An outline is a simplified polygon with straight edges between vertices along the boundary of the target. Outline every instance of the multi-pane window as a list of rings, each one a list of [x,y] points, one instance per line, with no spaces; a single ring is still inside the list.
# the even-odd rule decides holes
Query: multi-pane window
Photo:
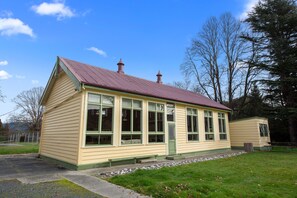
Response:
[[[148,112],[148,116],[149,134],[149,139],[148,137],[149,143],[153,143],[164,142],[164,104],[154,103],[149,103]]]
[[[89,93],[88,96],[87,117],[85,145],[111,145],[112,143],[113,131],[113,113],[114,101],[114,97],[110,96],[95,94]]]
[[[218,113],[219,130],[220,140],[225,140],[227,139],[226,128],[225,114],[223,113]]]
[[[262,137],[268,137],[269,135],[268,125],[266,124],[259,124],[259,129],[261,138]]]
[[[213,121],[213,116],[212,111],[204,111],[204,117],[205,133],[205,140],[214,140],[214,136]]]
[[[122,126],[121,130],[122,132],[121,139],[121,143],[124,144],[140,144],[142,139],[142,102],[137,100],[127,99],[123,98],[125,99],[122,99]]]
[[[197,110],[195,109],[187,108],[187,125],[188,137],[188,141],[197,141],[199,140],[198,131],[198,125],[197,114]]]
[[[174,116],[175,114],[175,105],[171,103],[167,103],[166,108],[167,106],[167,121],[172,122],[176,121],[175,120]]]

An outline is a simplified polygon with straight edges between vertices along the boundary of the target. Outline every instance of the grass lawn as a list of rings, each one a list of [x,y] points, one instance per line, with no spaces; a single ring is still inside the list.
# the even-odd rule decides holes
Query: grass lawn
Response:
[[[111,182],[134,190],[140,193],[157,197],[270,197],[297,197],[297,152],[254,152],[256,153],[245,154],[235,157],[197,163],[182,166],[172,167],[168,167],[157,170],[139,170],[131,174],[118,176],[108,179]]]
[[[39,145],[35,143],[21,143],[17,145],[19,146],[0,146],[0,155],[11,154],[16,154],[33,153],[38,153]]]

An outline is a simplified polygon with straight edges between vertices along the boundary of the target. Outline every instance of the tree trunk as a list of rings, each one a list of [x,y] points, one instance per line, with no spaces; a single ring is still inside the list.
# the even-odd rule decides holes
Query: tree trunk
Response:
[[[289,126],[287,127],[289,127],[290,141],[290,142],[295,143],[297,143],[296,132],[297,134],[297,126],[296,119],[295,119],[291,117],[288,119]]]

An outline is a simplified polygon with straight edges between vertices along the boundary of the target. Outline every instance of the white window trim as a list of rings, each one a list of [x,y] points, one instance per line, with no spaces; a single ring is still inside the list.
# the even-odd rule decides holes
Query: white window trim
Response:
[[[91,91],[87,91],[85,92],[84,109],[84,118],[83,129],[82,148],[88,148],[105,147],[114,147],[116,141],[114,137],[115,131],[115,114],[116,99],[117,95],[115,95],[107,93],[97,92]],[[112,132],[112,144],[110,145],[86,145],[85,142],[87,133],[86,126],[87,128],[87,123],[88,105],[88,96],[89,92],[91,94],[96,94],[108,96],[114,97],[113,115]]]
[[[168,127],[166,126],[167,122],[167,118],[166,113],[167,109],[166,106],[166,102],[162,102],[156,101],[147,100],[146,104],[147,106],[147,113],[146,111],[147,117],[147,121],[146,119],[147,125],[147,130],[146,128],[147,134],[147,139],[146,144],[150,145],[155,144],[153,145],[160,144],[166,144],[169,142],[167,141],[168,135],[167,129]],[[163,126],[163,131],[165,132],[153,132],[149,132],[149,121],[148,123],[149,115],[149,103],[163,104],[164,106],[164,110],[163,121],[164,119]],[[150,133],[153,135],[154,134],[159,135],[157,134],[164,135],[164,142],[149,142],[149,137]]]
[[[199,143],[200,141],[200,134],[199,130],[200,132],[199,127],[200,127],[199,120],[199,109],[194,107],[190,107],[186,106],[185,109],[185,121],[186,125],[185,123],[186,138],[186,142],[189,143]],[[190,140],[189,142],[188,138],[188,134],[189,134],[187,126],[187,115],[188,117],[187,109],[195,109],[197,112],[197,132],[195,132],[191,133],[194,134],[196,133],[198,136],[198,140]]]
[[[120,96],[120,116],[119,121],[120,119],[119,134],[119,146],[129,146],[144,145],[144,127],[144,100],[142,99],[132,97],[128,96],[127,97],[123,96]],[[137,100],[142,102],[141,117],[141,143],[139,144],[123,144],[121,143],[122,137],[122,111],[123,107],[122,100],[125,99],[131,99],[133,103],[133,100]],[[134,133],[128,133],[131,135]],[[132,126],[131,126],[132,128],[134,127]]]

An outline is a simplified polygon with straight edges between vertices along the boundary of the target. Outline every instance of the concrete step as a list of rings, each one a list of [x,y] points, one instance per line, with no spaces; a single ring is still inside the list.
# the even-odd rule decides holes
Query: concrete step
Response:
[[[185,157],[181,155],[169,155],[171,156],[166,156],[166,159],[169,160],[174,160],[185,159]]]
[[[138,163],[146,163],[157,162],[157,159],[143,159],[138,161],[140,162]]]

